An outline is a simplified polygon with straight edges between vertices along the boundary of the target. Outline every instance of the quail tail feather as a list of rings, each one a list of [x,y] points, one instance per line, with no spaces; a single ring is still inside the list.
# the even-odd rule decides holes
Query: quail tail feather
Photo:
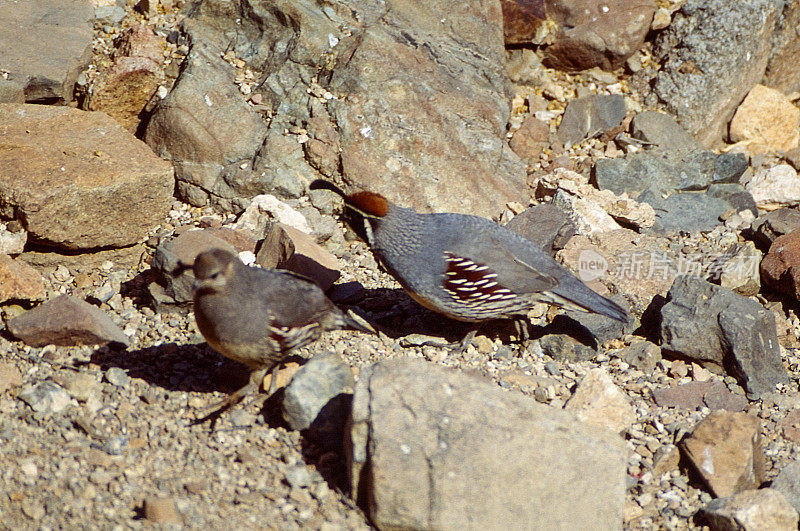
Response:
[[[351,310],[348,310],[347,313],[341,313],[337,325],[342,328],[348,328],[372,334],[377,334],[376,330],[367,322],[357,314]]]
[[[599,314],[606,316],[621,322],[626,322],[629,317],[627,311],[615,302],[595,292],[578,279],[574,277],[574,281],[563,282],[548,294],[552,297],[554,303],[561,305],[565,308]]]

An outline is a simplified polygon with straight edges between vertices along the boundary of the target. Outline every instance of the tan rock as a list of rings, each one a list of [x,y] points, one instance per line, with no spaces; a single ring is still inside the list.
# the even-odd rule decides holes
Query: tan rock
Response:
[[[713,412],[697,426],[692,434],[681,442],[681,448],[696,470],[709,486],[713,494],[718,497],[726,497],[745,490],[757,488],[764,480],[764,457],[761,442],[759,418],[743,413],[735,413],[721,410]]]
[[[518,392],[503,391],[488,381],[416,359],[384,360],[362,371],[353,396],[352,419],[347,437],[354,496],[364,500],[370,519],[379,529],[524,529],[536,522],[557,523],[562,529],[621,529],[624,498],[625,451],[623,438],[610,431],[578,421],[566,411],[541,405]]]
[[[587,423],[607,428],[615,432],[625,432],[636,420],[636,413],[627,396],[621,389],[614,384],[611,378],[603,368],[590,370],[579,384],[575,392],[566,404],[564,409],[572,412],[581,420]]]
[[[573,237],[559,253],[560,260],[591,287],[596,290],[603,290],[603,283],[611,284],[632,303],[634,312],[639,313],[644,311],[655,295],[665,296],[677,274],[677,265],[668,252],[662,238],[642,235],[628,229],[620,229],[611,232],[595,234],[591,239],[581,235]]]
[[[756,85],[750,91],[738,108],[730,124],[730,137],[733,142],[748,142],[747,150],[753,153],[761,153],[785,151],[798,147],[800,140],[800,110],[787,99],[780,91],[761,85]]]
[[[120,247],[133,244],[145,236],[152,227],[162,222],[171,204],[174,181],[171,165],[154,155],[150,149],[104,113],[82,111],[66,107],[34,105],[2,104],[0,108],[0,127],[4,134],[0,136],[0,196],[7,209],[12,209],[31,237],[48,244],[71,250],[104,247]]]
[[[781,492],[772,488],[765,488],[756,490],[747,490],[729,497],[712,500],[702,511],[710,524],[711,529],[717,530],[774,531],[795,531],[798,526],[798,513],[787,500]]]
[[[761,210],[770,211],[789,206],[794,206],[800,204],[800,178],[794,168],[787,164],[780,164],[772,167],[758,169],[745,186],[746,190],[752,194],[757,206]]]
[[[22,261],[13,259],[7,255],[0,253],[0,302],[17,299],[26,300],[42,300],[45,296],[45,292],[42,277],[38,271]]]
[[[96,81],[86,107],[88,110],[104,112],[116,120],[131,133],[135,133],[140,125],[142,112],[159,86],[160,77],[158,73],[152,70],[154,68],[150,61],[139,58],[130,58],[126,57],[118,60],[114,68],[102,74],[100,78]]]
[[[22,375],[18,369],[12,363],[0,361],[0,395],[7,390],[22,385],[23,380]]]

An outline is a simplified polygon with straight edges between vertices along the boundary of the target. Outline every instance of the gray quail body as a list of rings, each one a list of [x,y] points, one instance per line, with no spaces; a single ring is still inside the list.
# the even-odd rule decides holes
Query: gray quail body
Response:
[[[248,267],[232,253],[219,249],[199,253],[194,262],[192,269],[195,277],[193,302],[196,324],[210,346],[225,356],[248,366],[252,371],[249,383],[219,404],[219,410],[224,410],[256,390],[265,376],[278,366],[293,350],[306,345],[319,338],[323,331],[345,328],[351,328],[373,333],[372,329],[344,313],[329,300],[318,286],[309,279],[287,271]],[[273,376],[268,395],[273,392],[275,380]]]
[[[411,209],[392,204],[381,195],[370,192],[360,192],[348,195],[327,181],[314,181],[312,188],[333,190],[344,198],[346,205],[363,215],[369,245],[382,263],[412,297],[424,306],[458,320],[477,323],[497,319],[524,319],[533,305],[540,302],[604,315],[620,321],[628,319],[625,310],[612,301],[596,293],[540,248],[525,238],[487,219],[476,216],[452,213],[420,214]]]

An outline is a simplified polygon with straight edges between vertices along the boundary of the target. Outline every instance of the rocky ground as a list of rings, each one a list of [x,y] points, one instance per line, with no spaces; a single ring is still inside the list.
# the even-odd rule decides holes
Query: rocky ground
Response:
[[[94,0],[66,8],[59,2],[0,6],[0,49],[16,50],[0,62],[0,215],[0,299],[4,328],[0,341],[0,527],[17,529],[178,527],[227,528],[497,527],[712,528],[797,529],[800,506],[800,320],[796,315],[800,289],[800,121],[796,26],[800,7],[765,1],[736,5],[720,1],[622,2],[608,10],[580,0],[545,3],[477,3],[460,11],[443,0],[435,14],[407,4],[280,2],[142,0],[139,4]],[[471,212],[492,217],[550,251],[593,288],[630,308],[629,323],[539,306],[530,311],[534,339],[519,343],[510,326],[487,326],[463,353],[450,348],[468,329],[416,305],[377,263],[334,197],[306,186],[318,176],[355,188],[367,187],[420,210]],[[364,317],[380,331],[376,336],[347,331],[329,333],[278,372],[280,390],[265,403],[236,408],[212,422],[194,422],[247,379],[246,369],[208,348],[193,322],[189,273],[174,277],[173,267],[211,246],[236,250],[247,263],[292,268],[314,277],[334,301]]]

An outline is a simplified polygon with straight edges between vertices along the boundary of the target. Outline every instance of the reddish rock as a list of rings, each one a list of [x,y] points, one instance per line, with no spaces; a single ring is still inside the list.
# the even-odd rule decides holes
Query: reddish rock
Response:
[[[86,104],[87,110],[104,111],[122,124],[129,132],[136,132],[139,126],[141,113],[156,91],[163,76],[160,68],[163,58],[163,47],[159,38],[147,26],[135,25],[124,32],[117,42],[117,48],[115,52],[115,61],[112,67],[102,72],[94,85]]]
[[[24,300],[42,300],[45,296],[45,292],[42,278],[38,271],[24,262],[23,261],[15,260],[4,254],[0,254],[0,302],[19,299]]]
[[[272,223],[267,229],[266,234],[256,258],[258,264],[264,267],[286,269],[306,276],[312,279],[325,291],[340,277],[340,265],[337,258],[316,243],[313,237],[289,226],[278,223]]]
[[[571,71],[588,69],[594,67],[612,70],[618,67],[643,44],[645,36],[650,27],[655,11],[655,3],[650,0],[619,0],[615,2],[597,2],[593,0],[558,0],[549,3],[547,15],[560,26],[553,44],[545,49],[545,64],[554,68]]]
[[[538,36],[545,28],[546,17],[544,0],[502,0],[501,4],[503,16],[504,35],[506,44],[521,44],[535,42]]]
[[[800,261],[800,228],[788,234],[776,238],[770,247],[769,251],[761,263],[761,272],[764,282],[773,289],[790,296],[800,299]]]
[[[536,159],[543,149],[549,145],[549,138],[550,130],[548,124],[532,116],[528,116],[523,122],[520,128],[514,134],[509,143],[511,148],[521,159],[526,160]]]
[[[222,240],[233,246],[237,252],[249,251],[254,253],[257,245],[257,239],[249,231],[237,230],[226,227],[213,228],[205,229],[204,232]]]
[[[663,389],[656,389],[653,393],[656,404],[662,407],[673,407],[683,409],[694,410],[704,405],[703,398],[707,392],[711,389],[712,384],[709,382],[690,382],[685,384]]]
[[[105,344],[111,342],[129,345],[129,339],[104,311],[73,296],[62,295],[8,321],[8,329],[13,335],[29,345],[39,347],[50,344],[61,345],[88,345]]]
[[[764,457],[761,442],[759,418],[743,413],[735,413],[724,411],[714,411],[697,426],[693,433],[682,441],[680,446],[685,455],[716,497],[725,497],[745,490],[757,488],[764,480]]]

